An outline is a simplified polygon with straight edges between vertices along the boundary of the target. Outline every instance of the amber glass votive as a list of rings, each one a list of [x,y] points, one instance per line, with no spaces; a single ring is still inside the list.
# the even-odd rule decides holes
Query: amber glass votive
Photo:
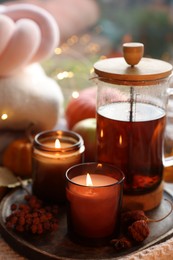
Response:
[[[85,163],[76,165],[67,170],[66,175],[67,216],[68,233],[70,237],[80,243],[99,245],[100,244],[107,243],[110,238],[117,235],[119,232],[119,227],[120,213],[122,200],[124,175],[119,169],[111,165],[99,163]]]
[[[45,131],[40,133],[35,136],[33,147],[33,193],[41,199],[49,202],[62,203],[66,202],[65,181],[65,174],[67,169],[72,166],[79,163],[83,162],[83,155],[85,150],[82,137],[74,132],[70,131]]]

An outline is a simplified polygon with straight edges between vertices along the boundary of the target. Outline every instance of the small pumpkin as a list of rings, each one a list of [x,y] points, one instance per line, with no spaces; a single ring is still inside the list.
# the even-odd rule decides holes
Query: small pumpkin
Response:
[[[67,105],[65,112],[66,119],[68,128],[71,129],[72,129],[75,124],[80,121],[89,118],[95,118],[96,116],[96,97],[97,89],[95,85],[94,87],[90,87],[80,91],[79,94],[80,95],[76,98],[72,98]]]
[[[4,77],[0,78],[0,110],[4,113],[8,115],[8,120],[0,120],[0,130],[25,130],[28,125],[32,122],[34,124],[38,131],[48,130],[55,127],[61,115],[63,109],[63,105],[64,99],[62,91],[60,87],[55,80],[47,76],[40,64],[36,63],[29,66],[24,69],[19,73],[10,77]]]
[[[29,138],[21,137],[23,138],[16,139],[11,142],[6,148],[3,154],[2,160],[3,166],[4,166],[13,172],[14,174],[23,178],[27,177],[31,177],[32,173],[32,143],[27,139]]]

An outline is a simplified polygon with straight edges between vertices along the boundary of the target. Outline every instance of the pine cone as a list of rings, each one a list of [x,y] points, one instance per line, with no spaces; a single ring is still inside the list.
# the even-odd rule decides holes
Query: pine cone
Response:
[[[150,232],[147,222],[144,220],[137,220],[139,221],[135,221],[132,225],[128,227],[128,231],[131,237],[137,242],[141,242],[145,240],[148,236]]]
[[[131,242],[128,238],[124,237],[120,238],[111,240],[111,243],[117,252],[125,251],[126,250],[132,247],[132,243]]]
[[[147,217],[144,212],[145,211],[139,210],[129,210],[131,211],[127,211],[123,213],[122,213],[121,217],[122,225],[127,228],[129,226],[134,222],[138,220],[143,220],[147,221]]]

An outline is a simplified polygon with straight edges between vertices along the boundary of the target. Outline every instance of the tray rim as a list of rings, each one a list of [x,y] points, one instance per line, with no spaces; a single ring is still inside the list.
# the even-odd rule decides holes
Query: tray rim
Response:
[[[0,234],[2,237],[15,252],[19,253],[23,256],[27,258],[29,257],[32,252],[31,251],[31,247],[35,255],[33,256],[32,254],[32,260],[36,259],[37,260],[40,255],[42,255],[44,260],[56,259],[57,260],[83,260],[82,258],[66,257],[55,255],[53,254],[38,248],[27,241],[23,239],[19,236],[15,237],[16,233],[14,232],[10,232],[10,230],[5,227],[5,225],[2,214],[1,214],[7,200],[16,193],[20,188],[22,192],[22,188],[18,187],[9,192],[1,201],[0,204]],[[108,258],[102,258],[102,260],[115,260],[122,259],[122,257],[132,256],[137,253],[144,251],[144,250],[161,243],[166,241],[173,237],[173,225],[172,228],[159,237],[154,239],[154,240],[144,245],[142,245],[135,247],[136,249],[131,252],[127,253],[118,254],[117,257],[115,256]],[[165,188],[164,187],[164,192],[173,199],[173,195],[169,189]],[[20,250],[14,247],[19,245],[21,246],[21,250]],[[95,258],[85,258],[88,260],[92,260]]]

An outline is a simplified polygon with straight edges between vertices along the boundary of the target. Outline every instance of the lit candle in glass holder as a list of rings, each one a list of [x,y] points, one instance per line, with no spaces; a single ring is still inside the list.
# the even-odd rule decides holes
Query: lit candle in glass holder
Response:
[[[67,169],[72,166],[79,163],[83,162],[83,155],[85,150],[82,137],[74,132],[70,131],[48,131],[42,132],[36,135],[34,140],[33,149],[33,193],[39,197],[39,198],[49,202],[62,203],[66,201],[65,184],[65,174]]]
[[[67,181],[66,188],[66,192],[68,205],[67,210],[67,214],[68,232],[71,238],[77,240],[78,243],[83,242],[89,244],[98,243],[98,244],[106,241],[119,232],[119,221],[123,189],[124,174],[121,171],[112,165],[95,163],[86,163],[82,164],[76,165],[67,170],[66,177]]]

